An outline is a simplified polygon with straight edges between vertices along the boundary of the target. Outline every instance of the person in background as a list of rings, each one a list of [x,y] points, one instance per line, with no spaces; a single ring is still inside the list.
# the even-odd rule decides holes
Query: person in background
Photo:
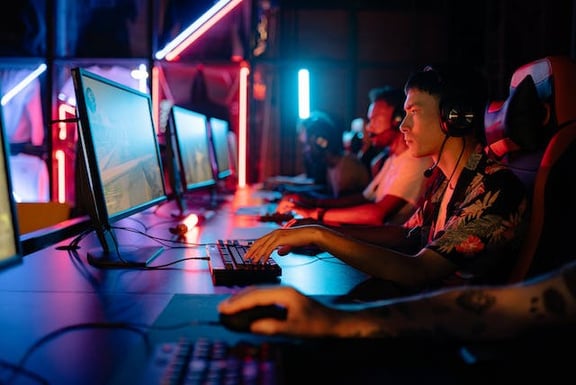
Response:
[[[419,295],[355,305],[354,309],[325,305],[289,286],[259,287],[246,288],[218,303],[218,312],[232,313],[258,305],[275,304],[287,308],[287,320],[265,318],[253,322],[250,327],[251,332],[269,335],[280,334],[301,337],[384,338],[418,337],[445,340],[481,341],[506,339],[514,340],[523,335],[537,331],[556,331],[571,327],[572,333],[576,322],[576,262],[570,262],[561,269],[521,283],[495,286],[477,286],[449,288]]]
[[[357,157],[343,151],[342,142],[339,138],[341,134],[338,130],[332,119],[327,113],[320,111],[313,111],[309,117],[300,121],[298,129],[298,139],[302,146],[306,176],[314,181],[315,185],[323,187],[319,189],[312,189],[298,193],[309,197],[330,197],[335,198],[362,191],[370,181],[369,173]]]
[[[364,118],[359,117],[352,120],[350,130],[343,132],[343,142],[345,151],[353,154],[357,156],[367,168],[373,178],[371,164],[374,157],[381,153],[383,149],[382,147],[372,145],[371,138],[367,131],[367,124]]]
[[[256,240],[244,257],[253,262],[265,262],[273,251],[283,256],[292,249],[311,245],[327,252],[354,267],[382,281],[378,294],[382,297],[402,296],[455,285],[502,283],[508,281],[523,236],[526,230],[527,204],[527,193],[524,185],[510,169],[488,157],[484,152],[485,140],[483,119],[489,93],[483,74],[473,69],[458,66],[438,69],[427,67],[413,74],[405,84],[406,99],[404,103],[405,117],[400,128],[411,155],[415,157],[432,157],[434,163],[425,172],[425,176],[432,178],[424,200],[411,218],[401,225],[387,224],[370,228],[360,228],[354,235],[316,224],[277,229]]]
[[[404,94],[401,89],[389,87],[373,88],[369,93],[370,103],[367,113],[368,122],[366,126],[366,132],[372,147],[385,149],[371,161],[382,165],[374,167],[375,176],[363,191],[337,198],[311,199],[294,194],[285,194],[277,205],[277,212],[282,213],[293,212],[306,219],[294,222],[288,225],[310,223],[309,219],[334,225],[350,224],[357,225],[379,225],[386,223],[402,224],[414,211],[423,195],[426,179],[423,172],[432,164],[430,157],[414,157],[407,151],[408,147],[399,128],[403,115]]]

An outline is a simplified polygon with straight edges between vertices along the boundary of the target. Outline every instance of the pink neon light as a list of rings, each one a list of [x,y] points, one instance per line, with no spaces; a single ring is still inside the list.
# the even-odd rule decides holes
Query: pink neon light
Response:
[[[247,124],[248,108],[248,97],[247,92],[248,88],[248,76],[250,71],[245,61],[240,68],[239,91],[239,114],[238,157],[238,187],[245,187],[247,182],[247,133],[248,128]]]
[[[177,58],[179,54],[187,48],[194,42],[199,38],[208,30],[231,11],[239,4],[243,1],[241,0],[233,0],[213,15],[213,17],[208,20],[197,29],[180,44],[177,46],[170,52],[165,57],[167,61],[172,61]]]

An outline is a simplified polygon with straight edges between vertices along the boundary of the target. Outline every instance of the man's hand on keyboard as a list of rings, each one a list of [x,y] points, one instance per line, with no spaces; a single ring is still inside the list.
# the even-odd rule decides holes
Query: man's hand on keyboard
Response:
[[[288,228],[277,229],[254,241],[253,245],[246,251],[245,259],[249,260],[253,263],[263,263],[268,260],[272,252],[276,251],[280,256],[288,254],[292,249],[302,247],[314,245],[314,240],[320,233],[322,226],[314,225],[301,226]]]

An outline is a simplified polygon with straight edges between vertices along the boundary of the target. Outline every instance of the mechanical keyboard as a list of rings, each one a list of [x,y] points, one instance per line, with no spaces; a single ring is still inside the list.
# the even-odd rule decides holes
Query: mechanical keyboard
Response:
[[[209,264],[211,277],[214,285],[222,285],[226,286],[235,285],[246,285],[254,283],[271,282],[277,282],[282,273],[281,268],[271,256],[265,263],[252,263],[243,259],[246,251],[254,241],[250,240],[218,240],[216,244],[211,244],[207,246],[207,253],[210,260]]]
[[[184,339],[178,341],[163,343],[157,345],[145,368],[140,384],[145,385],[183,385],[208,384],[217,385],[221,384],[232,385],[254,384],[267,385],[280,384],[280,349],[270,342],[246,342],[240,341],[233,344],[219,339],[201,338],[195,341]]]

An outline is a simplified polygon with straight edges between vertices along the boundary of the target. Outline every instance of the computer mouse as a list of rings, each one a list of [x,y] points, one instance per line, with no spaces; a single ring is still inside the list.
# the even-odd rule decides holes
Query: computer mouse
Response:
[[[240,332],[249,332],[251,323],[257,319],[268,318],[273,318],[281,320],[285,320],[287,317],[287,309],[277,305],[271,304],[273,305],[261,305],[239,311],[235,313],[223,314],[225,313],[219,313],[219,322],[225,327],[230,330]]]

